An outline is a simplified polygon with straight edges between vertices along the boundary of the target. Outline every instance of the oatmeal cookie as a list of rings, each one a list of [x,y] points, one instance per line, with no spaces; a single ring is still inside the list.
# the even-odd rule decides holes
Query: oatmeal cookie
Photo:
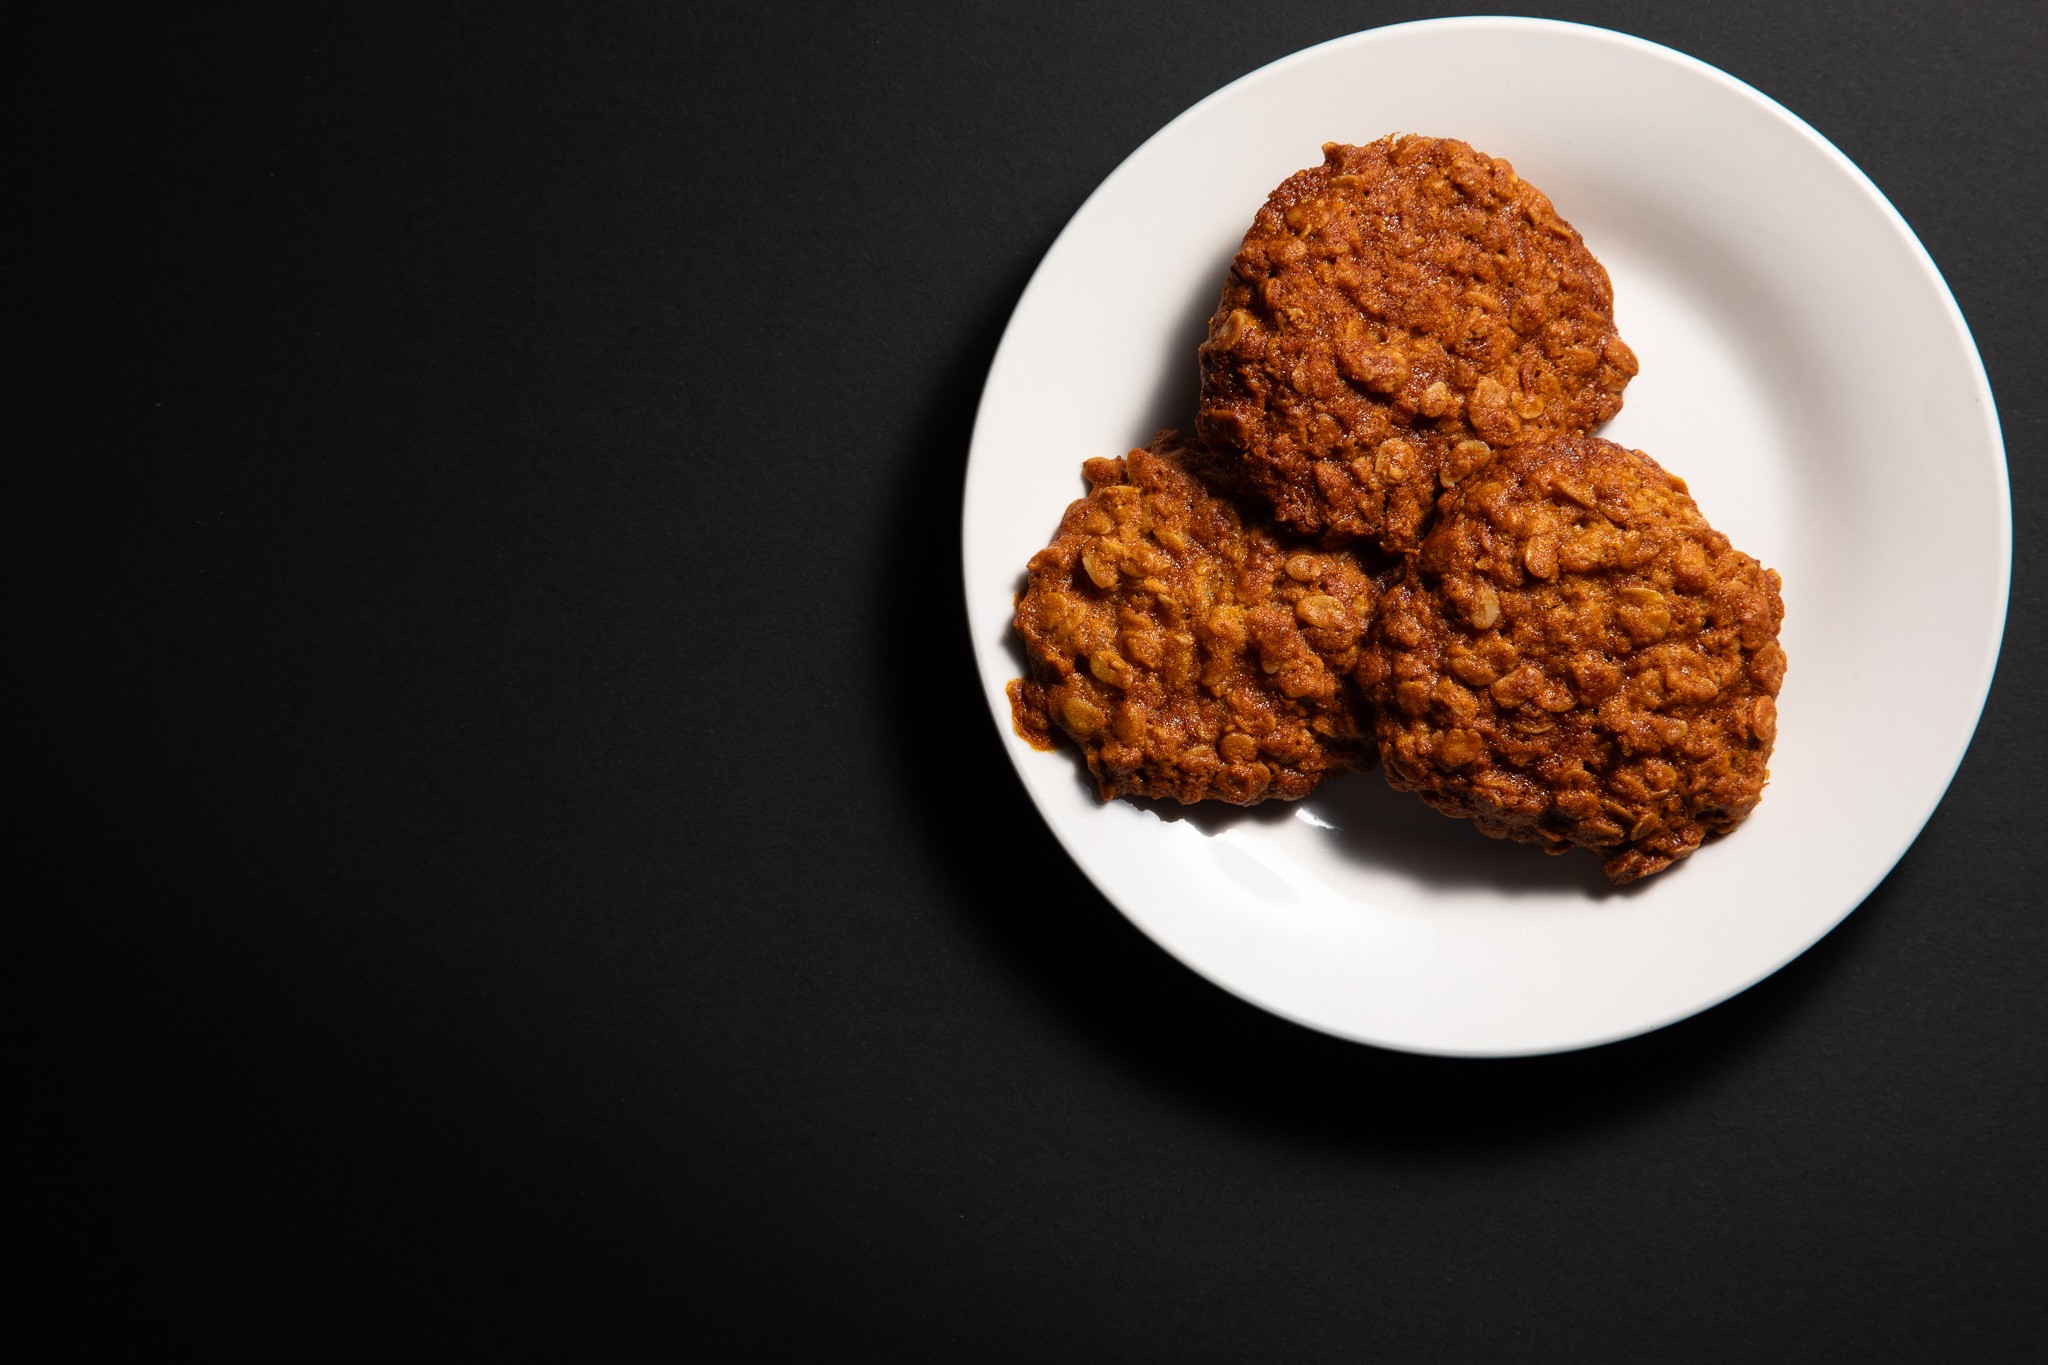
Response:
[[[1510,165],[1454,140],[1397,135],[1365,146],[1325,145],[1323,165],[1301,171],[1273,191],[1244,239],[1201,347],[1200,437],[1242,459],[1246,475],[1286,528],[1336,544],[1364,538],[1397,553],[1415,548],[1437,491],[1518,442],[1586,433],[1615,414],[1638,363],[1615,329],[1608,274],[1539,190],[1518,178]]]
[[[1015,728],[1038,747],[1051,747],[1055,728],[1077,743],[1105,800],[1124,795],[1240,803],[1303,797],[1331,771],[1370,766],[1374,752],[1352,675],[1377,597],[1377,587],[1352,553],[1285,546],[1267,529],[1246,526],[1234,506],[1203,481],[1203,467],[1216,461],[1169,430],[1124,459],[1090,459],[1082,469],[1091,491],[1069,507],[1051,544],[1030,560],[1028,589],[1017,599],[1016,626],[1027,648],[1030,675],[1008,685]]]
[[[1779,578],[1707,525],[1682,482],[1645,455],[1593,437],[1520,444],[1441,499],[1438,520],[1400,583],[1388,590],[1357,676],[1378,707],[1376,734],[1389,783],[1494,836],[1542,844],[1553,853],[1578,844],[1601,854],[1608,878],[1625,883],[1658,871],[1745,818],[1765,785],[1786,658],[1777,640],[1783,612]]]

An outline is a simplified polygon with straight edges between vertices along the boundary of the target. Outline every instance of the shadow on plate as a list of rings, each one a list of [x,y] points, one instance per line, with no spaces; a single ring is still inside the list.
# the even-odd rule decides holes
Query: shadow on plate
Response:
[[[1857,914],[1790,966],[1730,1002],[1652,1034],[1590,1050],[1547,1057],[1478,1061],[1413,1056],[1342,1041],[1281,1020],[1209,984],[1158,948],[1110,906],[1058,845],[1017,780],[982,699],[956,573],[932,574],[929,528],[958,523],[967,451],[979,388],[1025,277],[990,301],[932,395],[896,498],[887,559],[878,565],[883,695],[894,699],[889,722],[903,733],[950,735],[943,774],[934,774],[922,746],[901,745],[895,778],[924,818],[928,858],[952,881],[956,906],[1025,991],[1047,1001],[1081,1046],[1100,1049],[1140,1081],[1236,1124],[1302,1141],[1438,1163],[1571,1139],[1639,1120],[1765,1045],[1853,958],[1865,923],[1884,909],[1882,886]],[[1609,895],[1590,857],[1547,858],[1531,848],[1497,843],[1436,814],[1368,772],[1331,785],[1308,809],[1341,830],[1349,853],[1443,883],[1564,885]],[[1292,818],[1293,807],[1273,803],[1247,810],[1168,808],[1152,808],[1213,833],[1234,824]],[[1071,751],[1045,760],[1066,762],[1086,781]]]
[[[1174,340],[1163,357],[1139,426],[1125,437],[1132,446],[1143,446],[1161,429],[1174,428],[1191,435],[1199,396],[1198,346],[1206,339],[1209,320],[1217,307],[1218,297],[1239,245],[1235,241],[1216,259],[1213,268],[1199,277],[1203,282],[1191,293],[1171,332]],[[1077,470],[1081,457],[1075,459]]]
[[[1598,900],[1639,893],[1645,882],[1618,888],[1607,881],[1596,858],[1579,850],[1551,857],[1535,846],[1487,838],[1468,822],[1445,817],[1411,794],[1393,790],[1377,772],[1351,775],[1324,784],[1310,799],[1309,814],[1333,827],[1332,844],[1351,859],[1376,867],[1391,869],[1415,881],[1446,889],[1483,887],[1509,896],[1574,890]]]

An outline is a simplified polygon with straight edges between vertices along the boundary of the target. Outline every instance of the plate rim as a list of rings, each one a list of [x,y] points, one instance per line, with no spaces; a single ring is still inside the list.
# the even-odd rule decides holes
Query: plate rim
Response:
[[[1520,16],[1467,15],[1406,21],[1343,34],[1299,49],[1243,73],[1188,106],[1130,150],[1074,209],[1046,249],[1012,307],[979,394],[964,472],[961,513],[962,600],[977,672],[1001,744],[1036,814],[1077,869],[1123,918],[1182,967],[1265,1012],[1325,1035],[1385,1050],[1449,1058],[1502,1059],[1578,1052],[1654,1033],[1715,1008],[1790,966],[1855,912],[1915,845],[1945,797],[1977,732],[1997,669],[2009,612],[2012,559],[2010,468],[1994,395],[1974,336],[1939,267],[1897,207],[1856,163],[1800,116],[1756,87],[1697,57],[1649,39],[1590,24]],[[1018,339],[1017,320],[1047,277],[1048,268],[1092,205],[1116,188],[1155,143],[1250,82],[1267,80],[1338,49],[1372,46],[1421,30],[1541,31],[1627,50],[1635,56],[1672,64],[1712,81],[1737,98],[1753,103],[1841,170],[1902,246],[1934,293],[1966,365],[1984,427],[1985,448],[1995,469],[1995,610],[1983,653],[1974,662],[1970,712],[1905,838],[1845,906],[1788,955],[1719,994],[1639,1024],[1569,1042],[1520,1047],[1438,1047],[1371,1037],[1311,1018],[1221,977],[1192,961],[1159,935],[1098,877],[1037,797],[1011,729],[1004,679],[989,676],[978,641],[970,538],[976,458],[989,416],[989,397]]]

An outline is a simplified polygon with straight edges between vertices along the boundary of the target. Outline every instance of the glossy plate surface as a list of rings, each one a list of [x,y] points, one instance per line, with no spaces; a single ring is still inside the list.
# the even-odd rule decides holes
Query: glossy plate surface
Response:
[[[1303,51],[1247,76],[1197,104],[1145,143],[1089,198],[1054,244],[1019,303],[991,369],[973,437],[962,527],[967,603],[983,689],[1024,784],[1058,838],[1110,901],[1169,952],[1222,987],[1289,1019],[1347,1038],[1428,1054],[1515,1055],[1574,1049],[1649,1031],[1727,999],[1797,956],[1857,906],[1917,836],[1955,771],[1982,709],[2003,629],[2010,556],[2009,490],[1996,413],[1971,337],[1937,270],[1899,215],[1861,172],[1801,120],[1746,85],[1680,53],[1605,30],[1523,19],[1457,19],[1377,29]],[[1340,777],[1303,802],[1233,810],[1098,802],[1073,752],[1035,753],[1011,732],[1003,687],[1023,666],[1008,623],[1025,561],[1049,539],[1089,457],[1115,455],[1193,417],[1197,345],[1239,239],[1268,191],[1334,141],[1364,142],[1397,130],[1463,138],[1545,190],[1612,274],[1618,326],[1643,363],[1621,415],[1600,434],[1650,453],[1684,478],[1710,521],[1784,577],[1786,677],[1770,787],[1747,825],[1665,874],[1609,892],[1592,857],[1496,843],[1361,774]]]

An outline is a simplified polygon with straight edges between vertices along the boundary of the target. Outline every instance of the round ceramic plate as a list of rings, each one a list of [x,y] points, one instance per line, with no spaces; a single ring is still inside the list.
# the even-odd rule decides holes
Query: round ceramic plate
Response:
[[[1950,781],[1981,712],[2003,628],[2011,546],[2006,468],[1992,399],[1970,335],[1936,268],[1897,212],[1854,165],[1797,117],[1728,75],[1669,49],[1599,29],[1522,19],[1458,19],[1382,28],[1314,47],[1252,73],[1191,108],[1131,154],[1075,214],[1021,297],[990,372],[973,437],[964,508],[965,584],[982,686],[1024,784],[1064,847],[1121,912],[1190,968],[1269,1011],[1339,1036],[1415,1052],[1480,1056],[1556,1052],[1644,1033],[1725,1000],[1789,962],[1851,912],[1910,845]],[[1365,142],[1397,130],[1456,137],[1512,162],[1579,230],[1612,275],[1618,326],[1643,365],[1607,435],[1680,472],[1712,523],[1783,576],[1788,669],[1770,787],[1748,823],[1660,876],[1611,892],[1592,857],[1495,842],[1387,788],[1376,773],[1343,775],[1298,804],[1184,807],[1098,801],[1073,751],[1035,752],[1012,733],[1003,684],[1023,670],[1009,622],[1023,567],[1082,489],[1078,467],[1193,419],[1197,347],[1239,239],[1268,191],[1334,141]]]

